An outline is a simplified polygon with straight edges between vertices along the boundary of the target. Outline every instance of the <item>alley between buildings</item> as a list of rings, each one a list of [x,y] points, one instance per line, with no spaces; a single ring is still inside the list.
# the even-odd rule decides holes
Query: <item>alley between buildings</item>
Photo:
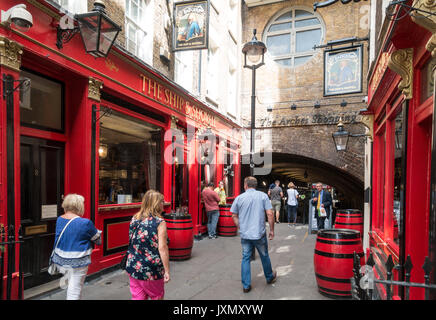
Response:
[[[298,224],[294,227],[290,227],[285,223],[275,224],[275,238],[269,242],[269,252],[273,266],[277,270],[278,276],[276,283],[267,285],[264,277],[260,259],[256,251],[256,260],[251,263],[252,281],[252,291],[243,294],[240,277],[241,247],[239,236],[233,237],[220,237],[216,239],[206,239],[195,241],[191,259],[184,261],[171,261],[170,265],[171,273],[171,280],[165,287],[166,292],[165,299],[172,300],[330,300],[319,293],[313,268],[313,255],[317,235],[308,233],[308,225]],[[85,283],[82,300],[127,300],[131,299],[128,276],[122,270],[117,270]],[[36,300],[64,300],[66,296],[66,290],[59,289],[50,293],[34,298]]]

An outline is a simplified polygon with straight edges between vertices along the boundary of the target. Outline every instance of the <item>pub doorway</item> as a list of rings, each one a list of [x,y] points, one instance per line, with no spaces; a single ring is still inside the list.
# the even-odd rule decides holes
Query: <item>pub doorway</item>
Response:
[[[24,232],[23,258],[24,290],[47,282],[53,279],[47,272],[49,259],[53,246],[55,234],[56,219],[62,212],[61,206],[64,189],[64,143],[55,141],[22,136],[20,145],[21,179],[21,221]]]

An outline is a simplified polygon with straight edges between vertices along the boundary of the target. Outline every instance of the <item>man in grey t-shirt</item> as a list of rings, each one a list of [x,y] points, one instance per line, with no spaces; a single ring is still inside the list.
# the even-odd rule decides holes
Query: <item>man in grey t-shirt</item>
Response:
[[[272,208],[275,213],[276,219],[275,223],[280,223],[279,220],[280,215],[281,201],[283,197],[283,193],[282,188],[279,186],[281,181],[277,180],[275,182],[275,187],[271,189],[268,190],[268,196],[270,196]]]
[[[268,197],[265,193],[256,190],[257,184],[257,179],[253,177],[248,177],[244,179],[244,186],[245,192],[236,197],[230,209],[233,220],[240,233],[242,249],[241,278],[244,292],[249,292],[251,289],[251,278],[250,259],[252,251],[255,246],[258,251],[268,285],[276,281],[276,272],[272,270],[271,262],[269,257],[265,222],[265,212],[267,216],[270,228],[269,233],[269,239],[272,240],[274,236],[274,216],[272,210],[271,204]]]

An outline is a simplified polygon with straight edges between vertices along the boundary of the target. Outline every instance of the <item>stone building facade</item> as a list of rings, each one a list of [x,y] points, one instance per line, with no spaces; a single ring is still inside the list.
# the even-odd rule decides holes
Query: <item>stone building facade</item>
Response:
[[[347,131],[354,133],[366,133],[359,111],[365,108],[365,98],[367,94],[368,50],[368,40],[356,41],[355,45],[362,44],[361,92],[339,95],[324,95],[324,51],[330,47],[313,49],[314,45],[325,45],[330,41],[355,37],[359,39],[367,39],[369,31],[369,19],[370,7],[368,3],[362,2],[345,5],[339,2],[328,7],[320,8],[314,13],[313,1],[302,0],[288,1],[270,1],[246,0],[243,6],[243,42],[252,39],[253,29],[257,29],[257,38],[266,44],[265,65],[256,70],[256,152],[273,152],[272,175],[278,175],[294,181],[305,182],[321,181],[327,184],[333,185],[345,192],[347,188],[357,186],[354,194],[362,196],[364,175],[364,146],[365,138],[350,138],[347,152],[336,152],[331,133],[336,132],[338,123],[341,118]],[[251,71],[246,69],[242,74],[241,99],[243,126],[249,128],[250,122],[252,83]],[[287,48],[283,46],[284,30],[288,28],[290,43]],[[351,42],[331,47],[334,49],[349,47]],[[275,163],[274,154],[281,154],[280,163]],[[247,146],[242,153],[250,153]],[[288,23],[287,28],[283,21]]]

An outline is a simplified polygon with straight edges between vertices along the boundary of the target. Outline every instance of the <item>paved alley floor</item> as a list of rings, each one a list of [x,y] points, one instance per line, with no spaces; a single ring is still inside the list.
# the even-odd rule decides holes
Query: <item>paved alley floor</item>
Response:
[[[171,280],[165,287],[165,300],[331,300],[318,292],[313,266],[313,258],[316,239],[316,234],[308,234],[308,225],[298,225],[290,227],[285,223],[275,224],[275,238],[268,242],[272,264],[278,275],[277,281],[271,285],[267,285],[264,277],[260,259],[256,251],[256,260],[251,263],[252,283],[252,291],[243,294],[240,275],[241,251],[240,237],[220,237],[216,239],[205,238],[199,241],[195,241],[191,259],[184,261],[170,261]],[[131,300],[128,275],[123,270],[116,270],[84,284],[82,300]],[[60,289],[33,299],[40,300],[64,300],[66,296],[66,290]]]

